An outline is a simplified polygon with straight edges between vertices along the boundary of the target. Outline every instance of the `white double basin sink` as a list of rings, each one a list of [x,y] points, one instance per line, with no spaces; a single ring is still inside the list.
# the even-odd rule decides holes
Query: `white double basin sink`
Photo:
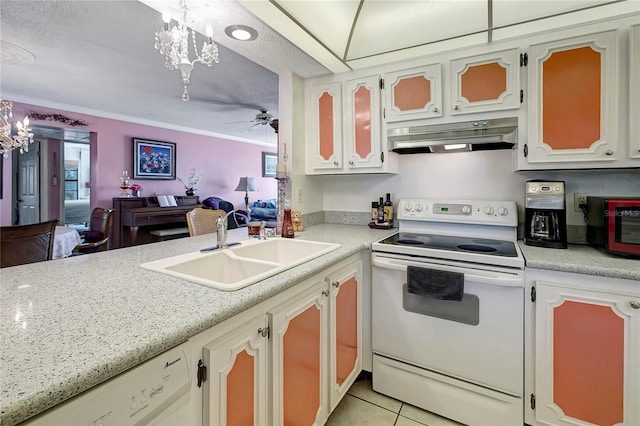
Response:
[[[247,240],[238,245],[207,252],[192,252],[141,264],[141,268],[157,272],[221,290],[230,291],[238,290],[252,284],[330,252],[339,248],[339,244],[312,241],[296,239],[273,238],[266,240]]]

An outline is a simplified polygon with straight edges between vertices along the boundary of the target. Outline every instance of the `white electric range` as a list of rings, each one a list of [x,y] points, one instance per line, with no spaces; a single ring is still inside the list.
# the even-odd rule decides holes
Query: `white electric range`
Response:
[[[372,313],[373,383],[374,390],[466,424],[497,425],[523,424],[523,389],[524,259],[517,243],[518,216],[516,203],[512,201],[472,200],[441,200],[413,198],[400,200],[397,214],[399,233],[372,244]]]

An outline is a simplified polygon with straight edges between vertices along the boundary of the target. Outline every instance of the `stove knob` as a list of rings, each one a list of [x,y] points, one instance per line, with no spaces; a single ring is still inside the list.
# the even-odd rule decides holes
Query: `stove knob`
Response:
[[[468,205],[463,205],[461,209],[461,212],[465,215],[469,215],[471,212],[471,207]]]
[[[410,211],[411,209],[411,204],[409,203],[405,203],[404,206],[404,210],[406,211]]]
[[[484,209],[484,213],[487,215],[493,215],[494,213],[494,208],[491,206],[486,206]]]
[[[423,206],[420,204],[416,204],[415,206],[415,210],[419,212],[423,210]]]
[[[508,209],[504,207],[499,207],[497,213],[498,211],[498,215],[502,216],[506,216],[508,213]]]

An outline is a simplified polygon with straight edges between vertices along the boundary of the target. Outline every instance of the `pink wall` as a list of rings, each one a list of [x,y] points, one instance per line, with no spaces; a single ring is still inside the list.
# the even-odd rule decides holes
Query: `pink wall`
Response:
[[[36,106],[14,103],[14,116],[18,120],[33,110],[39,113],[59,113],[74,119],[81,119],[87,122],[88,126],[74,128],[96,133],[96,143],[91,152],[92,158],[91,183],[91,206],[112,207],[112,198],[120,195],[119,185],[121,172],[126,169],[132,177],[132,137],[142,138],[176,143],[176,174],[184,180],[188,178],[191,167],[204,175],[196,194],[202,199],[211,196],[220,197],[231,202],[238,208],[244,208],[244,193],[234,191],[240,176],[254,176],[260,192],[249,193],[250,202],[258,199],[275,198],[277,193],[277,183],[275,179],[262,177],[262,151],[275,152],[275,148],[267,148],[262,146],[144,125]],[[176,180],[131,180],[143,186],[143,195],[164,194],[184,195],[184,188],[180,182]],[[4,195],[0,203],[0,224],[5,225],[11,224],[11,162],[9,158],[3,162],[3,175]],[[63,123],[33,120],[30,124],[52,127],[65,127]]]

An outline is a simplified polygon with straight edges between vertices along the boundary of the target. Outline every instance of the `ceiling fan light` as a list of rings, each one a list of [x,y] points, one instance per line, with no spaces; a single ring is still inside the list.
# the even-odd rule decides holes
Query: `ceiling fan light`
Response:
[[[232,25],[225,28],[225,32],[227,36],[236,40],[245,41],[249,41],[257,39],[258,34],[256,30],[250,27],[243,25]]]

